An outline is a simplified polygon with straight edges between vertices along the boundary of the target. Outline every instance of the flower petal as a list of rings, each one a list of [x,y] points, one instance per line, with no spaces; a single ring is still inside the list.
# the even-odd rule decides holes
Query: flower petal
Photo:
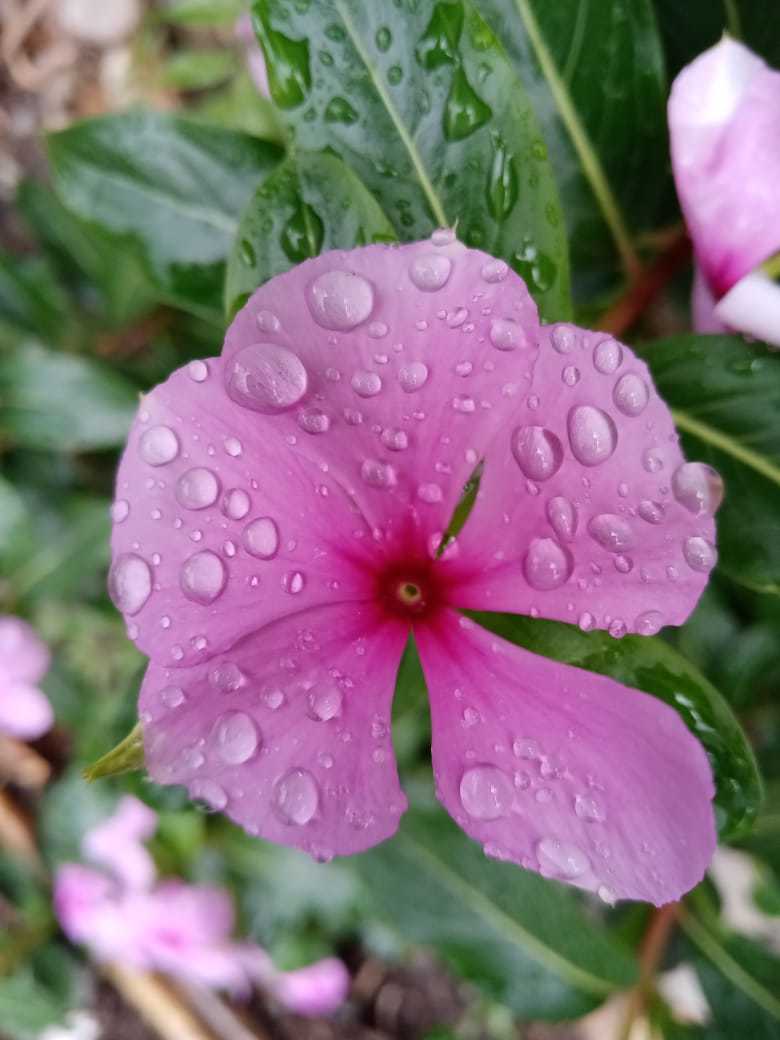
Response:
[[[780,347],[780,286],[760,270],[747,275],[739,281],[723,296],[714,309],[714,318],[725,325]]]
[[[154,881],[156,874],[154,861],[142,843],[154,834],[157,824],[157,815],[136,797],[125,796],[120,801],[114,813],[84,835],[82,846],[84,855],[93,862],[107,868],[125,885],[132,888],[149,888]]]
[[[368,552],[369,529],[331,474],[290,451],[268,418],[234,405],[224,390],[221,358],[191,362],[144,398],[118,471],[112,542],[113,563],[109,581],[112,597],[128,622],[128,631],[143,651],[162,664],[183,665],[206,660],[269,621],[317,604],[365,597],[365,579],[354,563]]]
[[[12,616],[0,616],[0,675],[25,683],[35,685],[43,678],[49,666],[49,653],[46,646],[31,626],[20,619]]]
[[[349,974],[343,962],[337,958],[329,957],[297,970],[278,973],[273,981],[272,989],[279,1000],[295,1013],[306,1016],[330,1015],[346,1000],[350,984]]]
[[[698,264],[695,264],[691,301],[691,307],[693,327],[695,331],[708,334],[716,334],[728,332],[727,328],[717,319],[715,313],[716,301]]]
[[[502,426],[527,387],[536,353],[537,311],[523,282],[503,263],[456,241],[451,231],[437,231],[430,240],[398,246],[375,245],[348,251],[330,251],[270,280],[254,293],[228,330],[223,351],[231,392],[243,413],[274,412],[273,422],[294,451],[325,465],[358,502],[369,523],[388,545],[396,534],[406,541],[410,524],[426,539],[446,529],[464,486],[495,432]]]
[[[460,607],[509,611],[579,623],[582,628],[602,627],[619,637],[629,631],[652,635],[663,625],[683,623],[699,598],[715,560],[713,512],[719,503],[723,485],[710,467],[684,463],[670,413],[656,393],[647,367],[625,347],[603,334],[558,324],[544,328],[531,393],[517,406],[513,422],[504,429],[488,453],[477,502],[459,539],[460,555],[448,565],[453,585],[449,602]]]
[[[669,103],[669,121],[673,167],[678,194],[699,261],[716,296],[721,295],[780,248],[780,120],[780,72],[772,70],[745,46],[726,37],[681,71],[673,85]]]
[[[54,718],[51,706],[44,693],[36,687],[23,682],[11,682],[0,687],[0,732],[25,740],[35,740],[50,729]]]
[[[208,664],[168,671],[152,663],[146,675],[140,697],[147,765],[152,778],[164,784],[186,784],[191,795],[228,815],[252,834],[305,850],[319,860],[364,850],[394,833],[407,802],[399,787],[389,729],[395,678],[407,632],[405,626],[391,622],[380,627],[371,605],[346,604],[302,612],[247,637]]]
[[[673,710],[654,698],[601,676],[539,657],[502,640],[464,618],[448,613],[416,635],[431,699],[434,768],[438,797],[459,825],[493,857],[507,859],[545,875],[597,892],[607,901],[624,898],[648,900],[658,905],[678,898],[701,879],[715,848],[712,776],[704,751]]]

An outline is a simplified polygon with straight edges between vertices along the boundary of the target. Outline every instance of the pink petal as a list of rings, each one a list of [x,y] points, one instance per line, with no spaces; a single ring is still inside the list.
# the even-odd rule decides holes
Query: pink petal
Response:
[[[512,422],[503,429],[488,454],[477,502],[459,540],[461,556],[448,565],[453,585],[449,603],[462,607],[515,612],[579,623],[582,628],[602,627],[619,637],[629,631],[650,635],[664,625],[682,623],[696,604],[716,559],[712,513],[720,501],[722,482],[709,467],[684,463],[671,415],[655,391],[648,369],[625,347],[602,334],[560,325],[544,328],[531,393],[517,403]]]
[[[429,240],[398,246],[380,245],[326,253],[274,278],[256,291],[228,330],[222,355],[245,421],[259,421],[254,408],[275,413],[271,421],[295,454],[327,467],[330,475],[356,499],[370,527],[379,530],[386,548],[406,541],[411,527],[423,545],[445,530],[465,484],[497,430],[501,428],[527,389],[536,352],[537,311],[523,282],[503,263],[456,241],[452,232],[441,230]],[[276,359],[279,399],[272,400],[270,374],[258,375],[251,393],[240,390],[257,364]],[[332,515],[333,499],[324,508]]]
[[[350,984],[349,974],[343,962],[336,958],[326,958],[306,967],[293,971],[279,973],[276,977],[273,987],[275,993],[279,1000],[295,1013],[307,1016],[329,1015],[344,1003],[348,993]]]
[[[716,301],[698,264],[694,268],[694,276],[691,301],[692,320],[694,330],[701,333],[713,334],[724,333],[729,330],[717,319],[715,313]]]
[[[145,919],[136,906],[130,906],[115,882],[98,872],[76,864],[66,864],[57,871],[54,890],[54,908],[63,930],[71,941],[87,945],[94,956],[101,961],[119,960],[137,967],[150,967],[143,950]]]
[[[780,286],[760,270],[747,275],[735,284],[721,299],[715,308],[714,315],[717,320],[734,329],[757,338],[775,346],[780,346]]]
[[[235,29],[237,38],[243,43],[245,51],[247,67],[251,77],[259,93],[266,98],[270,98],[270,93],[267,68],[264,56],[253,30],[251,17],[249,13],[243,13],[237,21]]]
[[[144,730],[147,769],[159,783],[185,784],[192,796],[227,814],[251,834],[305,850],[318,859],[360,851],[393,834],[407,802],[399,787],[389,730],[391,705],[397,668],[408,630],[393,620],[380,627],[373,605],[348,604],[301,612],[253,634],[205,665],[169,670],[152,663],[146,675],[139,700]]]
[[[701,879],[715,848],[712,777],[704,751],[673,710],[658,700],[605,677],[539,657],[502,640],[450,612],[417,636],[431,701],[434,769],[438,796],[458,824],[492,856],[596,892],[609,902],[622,898],[647,900],[659,905],[678,898]]]
[[[20,619],[12,616],[0,616],[0,677],[5,677],[29,684],[35,685],[42,679],[49,667],[49,653],[46,646],[31,626]]]
[[[715,294],[720,296],[780,248],[780,115],[780,73],[771,69],[746,47],[726,37],[681,71],[673,85],[669,103],[669,122],[673,165],[678,194],[699,261]]]
[[[124,796],[113,815],[86,833],[82,845],[85,856],[94,862],[107,868],[129,888],[148,888],[155,879],[156,873],[153,859],[142,843],[154,834],[157,823],[157,815],[139,800],[131,796]]]
[[[333,475],[292,451],[271,419],[235,405],[224,391],[221,359],[191,362],[144,398],[119,468],[113,516],[111,591],[141,649],[162,664],[184,665],[206,660],[272,620],[318,604],[366,597],[365,577],[355,564],[369,553],[370,532]]]
[[[23,682],[11,682],[0,686],[0,731],[14,737],[24,740],[36,739],[49,730],[53,722],[53,712],[50,704],[44,693],[36,687]]]

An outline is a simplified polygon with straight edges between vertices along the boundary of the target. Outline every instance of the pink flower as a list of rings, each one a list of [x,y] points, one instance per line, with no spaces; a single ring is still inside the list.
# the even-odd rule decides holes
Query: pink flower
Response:
[[[235,35],[244,47],[246,64],[250,75],[259,93],[266,98],[270,98],[270,91],[267,68],[264,56],[254,32],[251,15],[245,12],[238,19],[235,26]]]
[[[156,814],[133,796],[122,799],[113,815],[85,834],[82,845],[85,857],[108,869],[106,874],[79,864],[64,864],[55,875],[54,908],[65,934],[74,942],[86,944],[96,959],[103,961],[119,960],[138,969],[162,972],[193,982],[246,994],[254,981],[260,983],[294,1011],[303,1014],[323,1014],[333,1010],[346,998],[349,982],[343,963],[330,958],[291,973],[277,972],[266,952],[256,945],[231,940],[234,923],[233,906],[227,892],[211,886],[194,886],[177,879],[157,881],[153,861],[142,843],[155,832]]]
[[[255,293],[228,330],[221,357],[190,363],[144,398],[118,473],[110,589],[138,644],[151,658],[140,696],[147,766],[157,782],[181,784],[257,836],[305,850],[319,860],[362,851],[393,835],[406,805],[396,771],[390,733],[391,705],[399,659],[413,629],[430,692],[436,794],[459,825],[491,854],[602,894],[664,903],[699,881],[715,847],[711,774],[704,752],[674,711],[656,699],[604,677],[538,657],[489,633],[458,613],[458,609],[510,611],[644,635],[687,619],[716,559],[712,513],[720,501],[720,480],[708,466],[684,462],[671,418],[642,362],[615,340],[568,325],[541,326],[525,285],[503,262],[461,245],[450,231],[437,231],[429,242],[329,252],[271,280]],[[441,542],[468,478],[484,466],[475,507],[457,541]]]
[[[780,74],[744,46],[726,37],[682,70],[674,82],[669,103],[669,122],[673,165],[677,190],[703,275],[696,280],[693,317],[698,331],[716,331],[727,325],[780,346],[780,289],[759,269],[780,247]]]
[[[30,626],[18,618],[0,615],[0,732],[25,740],[38,738],[52,726],[53,712],[45,695],[37,686],[49,667],[49,654],[45,645]]]

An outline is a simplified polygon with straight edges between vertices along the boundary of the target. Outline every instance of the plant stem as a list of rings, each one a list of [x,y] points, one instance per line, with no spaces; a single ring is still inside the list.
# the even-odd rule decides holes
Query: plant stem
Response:
[[[629,995],[624,1023],[620,1033],[620,1040],[629,1040],[635,1021],[644,1011],[654,988],[655,977],[669,942],[679,919],[680,903],[669,903],[655,910],[652,915],[640,947],[639,958],[639,981]]]

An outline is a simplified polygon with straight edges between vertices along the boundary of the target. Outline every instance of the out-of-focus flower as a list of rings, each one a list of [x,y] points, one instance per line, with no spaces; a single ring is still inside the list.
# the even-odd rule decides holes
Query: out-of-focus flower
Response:
[[[139,646],[152,657],[139,698],[147,767],[156,781],[181,784],[256,835],[304,850],[319,860],[361,851],[393,835],[407,803],[398,781],[390,730],[391,705],[401,654],[413,630],[431,697],[436,793],[456,822],[494,856],[601,894],[604,899],[674,900],[701,878],[714,848],[713,783],[704,750],[670,706],[614,680],[531,654],[459,615],[458,609],[511,611],[607,629],[615,638],[684,622],[700,595],[716,558],[713,517],[723,486],[709,466],[684,461],[672,419],[643,363],[614,339],[565,324],[542,326],[526,286],[506,263],[459,243],[450,229],[441,229],[425,242],[328,252],[268,281],[256,291],[229,328],[221,357],[194,361],[143,398],[118,472],[110,590]],[[464,487],[478,465],[484,466],[475,505],[456,541],[443,540]]]
[[[693,306],[695,327],[700,331],[718,331],[726,327],[743,331],[780,347],[780,288],[759,268],[780,250],[780,74],[742,44],[726,37],[682,70],[672,86],[668,112],[673,166],[677,190],[701,270],[695,284]]]
[[[246,63],[250,75],[259,93],[266,98],[270,98],[270,92],[267,68],[264,56],[253,29],[251,15],[245,12],[236,23],[236,36],[244,46]]]
[[[158,971],[193,982],[242,994],[257,982],[296,1013],[315,1015],[333,1011],[344,1001],[350,984],[345,966],[332,957],[288,974],[276,970],[266,952],[254,944],[233,941],[234,915],[229,893],[213,886],[191,885],[177,879],[157,881],[153,863],[142,842],[155,831],[156,814],[133,796],[122,798],[115,813],[84,836],[82,847],[85,857],[107,868],[107,874],[80,864],[64,864],[56,874],[54,904],[62,928],[72,941],[86,945],[98,961],[119,961],[138,969]]]
[[[53,714],[50,703],[38,685],[48,669],[49,653],[44,643],[27,623],[15,617],[1,616],[0,621],[0,732],[25,740],[38,738],[52,726]]]

